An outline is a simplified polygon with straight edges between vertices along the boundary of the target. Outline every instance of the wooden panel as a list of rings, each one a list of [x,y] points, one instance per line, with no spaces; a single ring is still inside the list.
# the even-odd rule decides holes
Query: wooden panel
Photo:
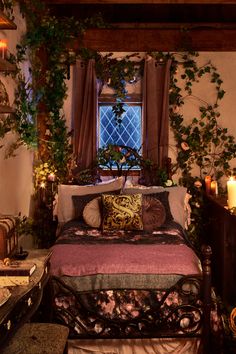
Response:
[[[74,4],[125,4],[203,4],[236,4],[236,0],[69,0],[71,1],[65,0],[43,0],[47,3],[52,4],[69,4],[67,5]]]
[[[14,29],[14,31],[17,27],[14,22],[7,18],[5,14],[4,13],[0,11],[0,29]]]
[[[89,29],[85,34],[83,40],[78,41],[78,45],[99,51],[178,51],[186,49],[186,50],[207,51],[232,51],[236,50],[236,28],[223,29],[219,28],[205,28],[193,29],[190,31],[184,31],[180,29],[170,29],[166,28],[151,29],[147,28],[143,29],[125,29]]]

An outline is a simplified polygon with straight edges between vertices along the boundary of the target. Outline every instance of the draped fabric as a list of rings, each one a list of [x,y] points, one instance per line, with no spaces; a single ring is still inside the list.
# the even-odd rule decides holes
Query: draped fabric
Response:
[[[169,94],[170,70],[171,60],[159,63],[155,59],[148,57],[145,61],[143,84],[143,122],[144,126],[143,133],[144,131],[143,142],[143,156],[161,167],[164,167],[168,156],[169,122]]]
[[[74,152],[78,162],[78,167],[82,170],[91,167],[96,157],[97,149],[97,125],[96,121],[97,117],[97,83],[95,71],[95,61],[92,59],[86,63],[81,60],[77,60],[74,69],[73,80],[73,95],[72,118],[73,138]]]

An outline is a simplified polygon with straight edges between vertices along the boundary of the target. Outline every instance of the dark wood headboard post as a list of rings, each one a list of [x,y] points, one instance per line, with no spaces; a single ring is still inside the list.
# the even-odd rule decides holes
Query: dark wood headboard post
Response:
[[[168,176],[168,180],[169,178],[171,181],[172,177],[172,162],[170,157],[168,157],[167,159],[166,157],[165,164],[165,168]]]
[[[210,339],[211,335],[210,326],[210,322],[211,300],[211,258],[212,252],[211,247],[207,245],[203,245],[201,250],[202,252],[203,257],[202,261],[203,277],[203,302],[204,320],[202,338],[203,349],[202,353],[204,354],[208,354],[211,352],[210,349]]]

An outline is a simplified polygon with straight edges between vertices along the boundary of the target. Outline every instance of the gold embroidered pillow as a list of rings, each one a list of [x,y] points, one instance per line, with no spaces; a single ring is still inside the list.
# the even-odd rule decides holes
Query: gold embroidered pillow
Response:
[[[118,195],[102,194],[103,216],[103,220],[102,225],[104,230],[143,230],[142,215],[142,194],[128,195]]]

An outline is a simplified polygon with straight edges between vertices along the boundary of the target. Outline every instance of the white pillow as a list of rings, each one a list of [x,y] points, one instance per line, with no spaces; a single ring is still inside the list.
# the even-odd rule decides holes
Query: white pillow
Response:
[[[186,224],[186,209],[185,211],[186,203],[186,199],[185,199],[187,192],[187,188],[186,188],[182,186],[174,186],[172,187],[165,187],[164,190],[169,192],[169,203],[171,212],[174,219],[177,222],[184,228]]]
[[[83,218],[87,225],[92,226],[90,227],[98,228],[100,227],[102,222],[102,218],[100,209],[101,197],[97,197],[88,202],[84,208],[83,213]]]
[[[111,192],[120,189],[122,189],[123,185],[123,177],[120,177],[113,179],[93,185],[87,185],[83,186],[77,185],[66,185],[62,184],[58,186],[58,197],[57,214],[59,222],[66,222],[74,218],[74,209],[72,199],[72,195],[76,195],[81,196],[79,195],[93,194],[107,192]]]

